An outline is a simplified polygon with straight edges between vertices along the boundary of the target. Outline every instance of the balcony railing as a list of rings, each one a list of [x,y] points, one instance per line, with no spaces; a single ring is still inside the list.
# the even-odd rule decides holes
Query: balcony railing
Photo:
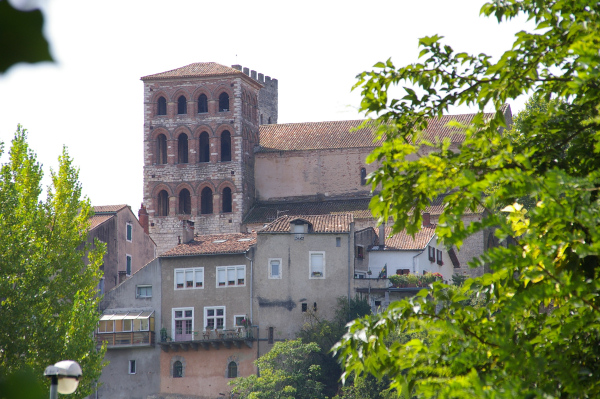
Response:
[[[155,333],[152,331],[137,331],[133,332],[100,333],[96,333],[96,339],[99,344],[106,342],[108,348],[132,346],[153,346],[155,343]]]
[[[252,348],[252,342],[254,339],[254,328],[250,328],[218,329],[214,330],[210,329],[178,334],[176,332],[175,337],[163,336],[160,342],[161,348],[165,351],[171,350],[176,351],[180,348],[187,350],[190,346],[197,351],[200,346],[207,350],[211,346],[218,349],[221,344],[228,349],[233,345],[240,349],[242,343]]]

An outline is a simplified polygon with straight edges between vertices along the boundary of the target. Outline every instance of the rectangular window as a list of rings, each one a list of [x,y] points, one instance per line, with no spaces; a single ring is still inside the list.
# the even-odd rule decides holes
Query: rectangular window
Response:
[[[341,247],[341,237],[336,237],[336,247]]]
[[[141,285],[136,287],[136,297],[139,298],[148,298],[152,297],[152,286],[150,285]]]
[[[245,286],[245,265],[239,265],[237,266],[224,266],[216,268],[217,278],[217,287],[234,286]]]
[[[268,342],[269,344],[273,344],[274,342],[274,327],[269,327],[268,334]]]
[[[98,332],[101,333],[110,333],[114,332],[114,320],[103,320],[99,322]]]
[[[131,275],[132,263],[132,256],[130,255],[126,255],[126,275],[129,276]]]
[[[134,360],[129,360],[129,374],[136,374],[136,361]]]
[[[360,259],[364,259],[364,247],[362,246],[357,246],[357,258]]]
[[[304,229],[304,224],[295,224],[294,226],[295,240],[303,240],[304,238]]]
[[[441,250],[437,250],[437,264],[439,265],[443,265],[442,252]]]
[[[128,242],[132,242],[132,225],[131,223],[127,223],[126,226],[126,239]]]
[[[235,327],[244,327],[245,315],[235,315],[234,318],[235,323]]]
[[[325,278],[325,252],[316,252],[310,251],[309,254],[310,258],[309,271],[309,278],[314,279],[321,279]]]
[[[204,307],[205,317],[205,329],[226,329],[225,318],[225,306],[219,307]]]
[[[431,246],[428,246],[428,257],[430,262],[435,262],[435,248]]]
[[[303,303],[301,304],[302,306],[302,312],[307,312],[307,303]]]
[[[281,279],[281,265],[282,259],[280,258],[276,258],[278,259],[269,259],[269,278],[272,279]]]
[[[174,308],[173,311],[173,336],[175,337],[175,341],[187,341],[192,340],[193,334],[193,308]]]
[[[175,277],[175,289],[190,289],[203,288],[204,272],[203,266],[198,268],[180,269],[174,269]]]

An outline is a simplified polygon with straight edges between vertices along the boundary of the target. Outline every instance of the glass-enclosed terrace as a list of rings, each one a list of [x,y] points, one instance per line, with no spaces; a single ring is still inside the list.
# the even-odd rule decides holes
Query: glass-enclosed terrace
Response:
[[[135,346],[149,346],[155,344],[154,321],[154,310],[145,310],[143,311],[132,311],[116,312],[102,315],[97,330],[97,343],[107,342],[108,348],[114,347]]]

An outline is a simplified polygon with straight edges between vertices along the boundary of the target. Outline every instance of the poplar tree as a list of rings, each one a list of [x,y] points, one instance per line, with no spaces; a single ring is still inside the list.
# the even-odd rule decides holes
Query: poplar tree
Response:
[[[84,373],[74,398],[87,396],[93,391],[93,383],[99,378],[105,349],[97,347],[93,334],[99,319],[97,307],[99,299],[97,287],[101,275],[100,268],[105,247],[99,243],[90,249],[85,244],[92,210],[89,200],[82,198],[81,185],[78,179],[78,170],[64,148],[59,160],[58,170],[51,172],[51,185],[43,192],[41,184],[43,175],[42,168],[26,141],[26,130],[19,125],[8,153],[8,160],[0,166],[0,374],[7,375],[29,370],[41,381],[46,380],[42,373],[46,367],[62,360],[74,360],[80,363]],[[4,155],[4,144],[0,144],[0,156]]]

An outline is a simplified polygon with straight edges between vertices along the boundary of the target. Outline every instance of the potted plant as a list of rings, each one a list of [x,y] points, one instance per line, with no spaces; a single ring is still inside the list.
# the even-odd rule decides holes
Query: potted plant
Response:
[[[389,280],[393,287],[400,287],[401,281],[403,276],[401,275],[396,274],[389,277]]]
[[[418,283],[418,279],[417,275],[412,274],[408,274],[407,276],[406,274],[407,280],[407,286],[410,287],[416,287]]]
[[[162,327],[160,331],[161,342],[166,342],[167,340],[167,332],[166,328]]]

